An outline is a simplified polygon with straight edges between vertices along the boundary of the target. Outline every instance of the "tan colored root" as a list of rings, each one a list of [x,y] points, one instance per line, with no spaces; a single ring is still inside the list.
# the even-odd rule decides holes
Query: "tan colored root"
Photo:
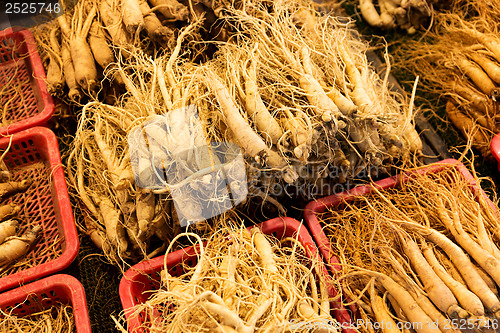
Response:
[[[340,112],[337,106],[326,94],[321,85],[312,73],[312,65],[310,57],[310,51],[307,47],[303,47],[299,50],[303,68],[305,73],[299,81],[301,86],[306,92],[310,102],[315,108],[315,110],[324,122],[333,122],[336,128],[338,125],[336,120],[339,116]]]
[[[275,144],[280,140],[283,135],[283,132],[276,120],[268,111],[259,93],[257,83],[257,67],[255,61],[251,61],[245,82],[245,99],[246,111],[250,116],[256,125],[257,128],[264,138],[274,144]]]
[[[375,315],[375,319],[380,323],[384,323],[382,329],[383,333],[398,333],[402,332],[396,327],[398,327],[396,323],[392,318],[387,309],[385,303],[381,297],[376,294],[373,285],[372,286],[370,294],[371,307]]]
[[[382,276],[378,279],[382,285],[396,300],[401,306],[407,317],[411,322],[415,322],[422,323],[422,326],[418,326],[415,330],[419,333],[428,332],[435,332],[432,325],[433,320],[426,313],[418,304],[418,302],[401,286],[388,276]]]
[[[144,25],[144,20],[139,3],[139,0],[121,0],[121,17],[126,29],[129,33],[133,34]]]
[[[216,332],[237,332],[242,333],[260,330],[288,329],[291,319],[303,320],[308,319],[318,323],[324,320],[334,321],[330,314],[320,315],[311,305],[312,300],[308,296],[311,270],[295,260],[305,260],[304,253],[296,239],[290,242],[284,239],[285,245],[279,245],[275,239],[255,230],[250,234],[246,229],[231,226],[223,232],[215,233],[209,237],[205,244],[201,245],[201,239],[196,239],[201,248],[197,251],[198,263],[193,267],[184,267],[184,273],[176,277],[165,269],[161,272],[162,288],[154,292],[147,303],[136,308],[137,313],[162,308],[166,303],[175,305],[175,311],[164,311],[160,318],[151,323],[154,329],[163,330],[179,330],[186,332],[204,329]],[[336,330],[320,330],[320,332],[336,332]],[[188,232],[185,237],[193,237]],[[268,254],[274,258],[269,261]]]
[[[500,65],[496,62],[488,57],[488,56],[478,53],[473,52],[468,56],[477,64],[487,73],[488,77],[496,83],[500,83]]]
[[[64,42],[61,48],[64,73],[64,77],[66,84],[69,88],[68,97],[70,101],[79,102],[82,96],[74,74],[74,68],[69,49],[67,45]]]
[[[410,292],[418,305],[426,312],[428,316],[432,319],[431,328],[438,332],[440,331],[444,333],[459,333],[460,331],[449,325],[449,319],[442,314],[434,305],[423,293],[417,292]]]
[[[365,305],[364,295],[373,278],[382,283],[381,276],[389,276],[403,288],[410,291],[433,322],[440,320],[444,330],[442,313],[434,307],[457,298],[461,305],[471,316],[464,311],[457,312],[459,318],[467,319],[469,325],[482,325],[478,322],[485,320],[485,313],[490,312],[494,317],[498,316],[499,302],[495,294],[484,281],[466,252],[459,245],[459,233],[466,234],[474,242],[481,245],[489,258],[494,257],[486,250],[491,239],[489,234],[485,233],[487,223],[483,222],[485,230],[481,231],[478,222],[478,216],[484,217],[488,215],[476,200],[479,193],[470,187],[470,181],[463,176],[459,170],[451,166],[443,166],[442,170],[422,174],[413,169],[410,178],[393,188],[382,190],[374,188],[372,192],[362,196],[356,196],[352,201],[342,202],[342,208],[331,207],[326,214],[319,216],[323,229],[333,245],[333,251],[339,256],[342,284],[347,296],[355,302],[362,301]],[[436,252],[423,242],[423,255],[438,279],[442,280],[453,293],[454,297],[446,297],[444,292],[439,294],[440,299],[433,300],[429,282],[425,282],[429,274],[417,268],[410,252],[403,249],[408,246],[420,251],[421,246],[408,240],[422,237],[436,245]],[[452,277],[449,268],[454,266],[459,270],[461,277]],[[437,250],[439,247],[454,264],[446,263],[445,257]],[[395,299],[396,304],[410,304],[408,300]],[[382,284],[385,290],[395,298],[389,287]],[[444,214],[449,214],[448,221],[443,222]],[[430,299],[423,299],[424,289]],[[399,234],[401,238],[401,244],[395,242]],[[368,319],[375,320],[367,313]],[[453,211],[457,214],[453,221]],[[438,201],[443,200],[447,205]],[[463,277],[464,285],[460,282]],[[405,311],[407,318],[412,321]],[[448,230],[454,228],[453,232]]]
[[[110,35],[114,45],[120,48],[121,53],[128,48],[129,42],[129,35],[122,23],[119,11],[117,7],[113,6],[113,2],[110,0],[103,0],[99,2],[99,8],[100,16],[107,30]]]
[[[187,19],[189,14],[189,10],[185,5],[181,3],[176,0],[149,0],[149,1],[153,7],[153,9],[157,9],[167,19],[173,19],[183,21]]]
[[[372,0],[360,0],[359,5],[360,11],[364,18],[370,26],[377,27],[384,27],[385,23],[380,15],[377,11],[374,5]]]
[[[155,197],[153,193],[150,193],[141,191],[137,191],[136,198],[136,214],[138,222],[138,226],[142,233],[146,233],[147,236],[143,238],[149,238],[154,230],[148,231],[150,229],[156,214],[155,213]]]
[[[97,21],[94,21],[91,26],[89,33],[88,41],[94,57],[97,63],[105,70],[114,60],[114,55],[106,40],[104,32],[102,28]]]
[[[30,180],[21,180],[23,181],[16,182],[12,181],[3,183],[0,183],[0,197],[2,197],[22,191],[24,191],[30,186],[31,182]]]
[[[459,302],[465,310],[476,316],[484,316],[485,312],[482,304],[480,299],[473,293],[466,288],[463,284],[455,280],[445,269],[439,262],[434,253],[434,251],[431,247],[426,244],[423,244],[423,254],[433,269],[439,277],[452,291]]]
[[[488,137],[486,136],[480,128],[478,128],[474,121],[466,115],[458,110],[456,106],[450,101],[448,101],[446,107],[446,112],[448,117],[453,124],[468,138],[472,140],[473,147],[477,149],[481,154],[481,155],[486,157],[490,156],[489,141]]]
[[[496,258],[472,239],[469,234],[464,231],[460,222],[460,214],[455,204],[453,207],[452,218],[450,218],[448,211],[440,198],[437,201],[439,209],[439,215],[442,222],[448,229],[454,237],[457,242],[488,274],[498,285],[500,282],[500,264]]]
[[[312,126],[308,117],[304,113],[297,110],[296,111],[297,116],[294,115],[289,108],[282,106],[284,115],[281,121],[282,127],[286,130],[292,141],[294,155],[302,161],[306,163],[309,157],[313,138],[313,133]]]
[[[257,135],[241,115],[239,110],[224,84],[221,81],[214,73],[208,72],[206,77],[208,85],[217,96],[221,108],[228,126],[237,138],[236,140],[246,153],[258,160],[260,159],[271,167],[290,171],[287,172],[291,175],[287,182],[292,182],[296,180],[296,176],[281,156],[267,147],[263,140]]]
[[[484,269],[479,266],[475,266],[475,269],[478,274],[481,278],[486,284],[491,291],[492,292],[496,295],[499,295],[498,290],[498,289],[495,282],[484,270]]]
[[[388,293],[387,298],[392,306],[392,307],[396,313],[395,318],[393,319],[403,322],[408,322],[408,320],[402,309],[393,297],[389,294]],[[416,331],[412,328],[403,327],[402,332],[405,333],[413,333]]]
[[[2,244],[8,237],[13,236],[17,234],[17,230],[19,223],[15,220],[9,220],[0,223],[0,244]]]
[[[485,95],[491,96],[493,92],[496,88],[494,83],[492,81],[488,76],[480,67],[464,58],[457,58],[456,63],[460,70],[466,74]]]
[[[154,12],[152,12],[146,0],[140,0],[139,3],[141,12],[144,16],[144,27],[147,32],[149,37],[162,45],[169,46],[175,38],[175,33],[172,29],[167,26],[162,25],[160,21]]]
[[[105,197],[99,197],[98,200],[99,208],[102,219],[103,224],[105,227],[107,239],[110,240],[111,244],[117,248],[119,254],[124,254],[128,247],[128,245],[122,217],[120,211],[116,209],[114,205],[109,198]]]
[[[0,243],[0,266],[3,266],[11,264],[21,257],[25,255],[28,251],[30,247],[34,244],[40,235],[41,228],[40,226],[36,226],[31,229],[25,232],[21,237],[13,236],[7,237],[1,245]]]

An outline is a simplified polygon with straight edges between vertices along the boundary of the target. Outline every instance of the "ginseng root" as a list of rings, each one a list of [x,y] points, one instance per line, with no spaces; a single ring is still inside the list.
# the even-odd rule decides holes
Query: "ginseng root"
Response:
[[[424,242],[422,242],[423,254],[425,258],[434,271],[444,283],[448,286],[464,309],[472,314],[476,316],[484,316],[485,312],[480,299],[475,294],[470,291],[461,283],[455,280],[438,261],[434,253],[434,250]]]
[[[413,267],[423,285],[427,295],[438,308],[453,318],[461,318],[468,317],[467,312],[459,307],[456,299],[452,292],[446,285],[437,275],[429,264],[425,259],[418,246],[414,241],[409,238],[401,236],[400,234],[401,244]]]
[[[9,220],[0,223],[0,244],[2,244],[8,237],[16,235],[18,226],[19,225],[18,221],[14,220]]]
[[[38,225],[23,234],[24,235],[20,237],[12,236],[6,239],[5,242],[0,245],[0,266],[3,266],[9,264],[18,259],[27,253],[29,249],[35,242],[39,238],[42,227]]]

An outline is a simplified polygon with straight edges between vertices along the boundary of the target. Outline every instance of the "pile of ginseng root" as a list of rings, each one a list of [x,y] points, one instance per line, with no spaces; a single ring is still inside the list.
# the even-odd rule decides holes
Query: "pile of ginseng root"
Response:
[[[420,76],[425,83],[425,89],[432,94],[442,96],[447,98],[446,113],[448,119],[472,144],[483,157],[491,158],[491,152],[489,148],[492,137],[500,131],[498,112],[500,103],[500,38],[498,26],[498,18],[500,6],[496,1],[482,0],[475,1],[463,0],[456,1],[450,11],[436,14],[433,26],[422,39],[402,42],[396,55],[396,66],[407,72]]]
[[[214,233],[204,242],[195,234],[187,233],[178,235],[196,239],[197,253],[197,264],[193,267],[183,266],[183,272],[178,275],[170,275],[166,268],[162,270],[160,289],[154,290],[146,302],[126,310],[131,317],[140,315],[144,318],[142,328],[152,332],[309,332],[311,327],[316,328],[315,333],[340,332],[337,323],[330,313],[328,289],[320,268],[319,263],[307,257],[305,247],[294,237],[286,237],[280,240],[272,236],[265,235],[256,226],[250,231],[242,227],[232,227]],[[154,313],[161,313],[160,317]]]
[[[441,1],[437,0],[357,0],[355,2],[359,8],[360,13],[365,22],[373,27],[386,30],[398,28],[405,30],[410,34],[414,34],[419,29],[432,21],[432,17],[436,11],[446,8],[450,5],[451,0]]]
[[[366,170],[375,170],[379,175],[385,173],[397,162],[421,153],[422,144],[412,123],[413,114],[411,103],[387,90],[387,77],[381,79],[369,65],[365,54],[367,47],[348,26],[329,16],[322,16],[301,1],[272,2],[246,1],[243,10],[227,6],[219,16],[231,27],[234,41],[218,42],[218,50],[210,60],[197,64],[185,58],[190,46],[190,35],[202,21],[197,21],[181,30],[172,52],[147,53],[135,47],[127,59],[116,62],[111,75],[120,76],[127,90],[113,105],[98,100],[87,103],[83,108],[67,162],[70,184],[85,213],[85,230],[115,263],[123,259],[141,260],[163,251],[178,230],[181,210],[189,223],[204,220],[205,206],[228,202],[223,198],[212,198],[214,179],[212,172],[227,162],[204,149],[208,144],[230,142],[240,147],[245,159],[245,167],[228,168],[233,194],[247,187],[249,196],[263,198],[283,211],[279,201],[286,193],[273,193],[272,188],[320,186],[346,182]],[[133,141],[130,134],[139,131],[139,140]],[[173,192],[182,184],[182,191]]]
[[[473,190],[470,186],[471,180],[466,179],[453,163],[439,170],[420,174],[420,170],[411,170],[410,179],[393,188],[383,190],[374,188],[373,192],[364,196],[355,196],[352,201],[342,203],[343,209],[331,209],[319,219],[332,245],[332,250],[340,261],[340,271],[336,274],[345,293],[358,307],[362,324],[358,329],[363,332],[458,332],[464,329],[488,332],[497,328],[500,315],[500,299],[497,292],[500,281],[500,251],[497,245],[500,240],[498,210],[479,187]]]
[[[117,90],[121,90],[123,83],[120,77],[110,75],[109,70],[113,68],[116,61],[129,57],[131,51],[135,46],[149,51],[154,50],[171,49],[174,45],[179,28],[202,17],[204,18],[204,24],[190,36],[194,40],[224,39],[226,35],[223,24],[217,24],[217,17],[225,1],[220,1],[134,0],[98,0],[82,1],[62,1],[64,14],[32,29],[46,70],[48,92],[70,104],[84,102],[89,97],[95,96],[104,89],[104,98]],[[193,49],[194,53],[201,54],[198,50]]]
[[[17,333],[21,332],[30,333],[28,332],[37,333],[66,332],[76,332],[73,313],[71,306],[66,304],[58,303],[46,309],[27,315],[21,316],[17,316],[11,313],[0,310],[0,330],[4,333]]]

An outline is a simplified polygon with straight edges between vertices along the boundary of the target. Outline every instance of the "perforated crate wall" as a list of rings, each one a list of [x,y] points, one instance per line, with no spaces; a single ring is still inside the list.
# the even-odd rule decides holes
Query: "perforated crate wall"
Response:
[[[85,294],[83,287],[80,282],[71,276],[63,274],[58,274],[15,289],[4,293],[0,295],[0,309],[5,312],[18,317],[23,317],[49,308],[59,303],[67,304],[71,306],[74,317],[76,329],[76,333],[91,333],[90,323],[88,313]]]
[[[47,90],[45,72],[32,35],[28,30],[19,30],[15,31],[10,28],[0,32],[0,106],[0,134],[10,134],[37,126],[45,126],[54,112],[54,102]]]
[[[4,158],[4,162],[12,173],[15,181],[28,180],[32,182],[27,190],[5,198],[1,198],[0,205],[11,203],[15,203],[23,208],[17,217],[20,222],[20,233],[36,225],[40,225],[42,229],[42,236],[25,257],[33,260],[34,265],[30,267],[13,265],[0,272],[0,291],[55,273],[67,267],[77,255],[79,243],[63,170],[56,138],[53,132],[46,128],[36,127],[31,129],[14,134],[11,138],[7,137],[0,139],[0,148],[2,152],[9,148]]]

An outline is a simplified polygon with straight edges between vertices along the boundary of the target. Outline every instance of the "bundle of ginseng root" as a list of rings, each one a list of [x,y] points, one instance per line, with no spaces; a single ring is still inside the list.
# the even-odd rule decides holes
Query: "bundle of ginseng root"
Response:
[[[85,1],[81,0],[72,6],[63,1],[64,14],[33,29],[35,38],[46,69],[48,90],[53,95],[61,98],[68,103],[79,103],[85,95],[95,96],[104,86],[108,90],[107,77],[111,82],[110,86],[116,88],[123,84],[119,77],[109,77],[108,71],[118,59],[128,57],[132,45],[149,50],[155,49],[170,48],[174,45],[178,26],[186,25],[186,21],[206,16],[204,30],[195,35],[197,39],[207,38],[221,29],[211,26],[216,20],[216,9],[211,9],[212,1],[191,1],[183,3],[173,0],[99,0]]]
[[[394,188],[373,191],[365,196],[354,197],[353,201],[345,202],[345,209],[329,210],[320,220],[334,252],[340,258],[341,268],[338,276],[344,291],[358,306],[364,325],[360,329],[365,332],[457,332],[462,329],[488,330],[498,328],[497,321],[500,316],[500,304],[497,287],[500,283],[499,269],[500,265],[498,211],[479,188],[472,189],[471,184],[454,165],[450,164],[431,172],[423,173],[412,169],[410,178]]]
[[[73,312],[71,306],[58,303],[44,310],[24,316],[20,317],[4,311],[0,311],[0,330],[4,333],[16,333],[20,332],[31,333],[70,332],[76,332],[76,328],[74,322]]]
[[[204,244],[198,236],[188,233],[178,236],[196,237],[198,243],[197,262],[194,267],[184,266],[181,274],[173,276],[165,268],[161,273],[161,288],[154,291],[146,302],[126,311],[131,316],[139,316],[144,319],[142,327],[149,332],[309,332],[313,326],[315,332],[339,332],[335,319],[331,316],[326,282],[321,274],[318,263],[306,256],[306,250],[296,238],[289,237],[279,240],[274,237],[265,235],[256,226],[250,231],[232,226],[217,232],[209,237]],[[162,313],[158,317],[155,313]]]
[[[500,38],[498,34],[498,6],[496,2],[490,4],[488,0],[478,1],[457,1],[456,7],[449,12],[436,15],[433,29],[429,31],[423,40],[403,42],[396,56],[396,66],[420,76],[424,80],[426,89],[433,94],[447,97],[446,113],[450,122],[461,132],[484,157],[492,157],[489,147],[492,137],[499,132],[500,127],[498,114],[500,99]],[[469,9],[473,6],[478,8]]]

